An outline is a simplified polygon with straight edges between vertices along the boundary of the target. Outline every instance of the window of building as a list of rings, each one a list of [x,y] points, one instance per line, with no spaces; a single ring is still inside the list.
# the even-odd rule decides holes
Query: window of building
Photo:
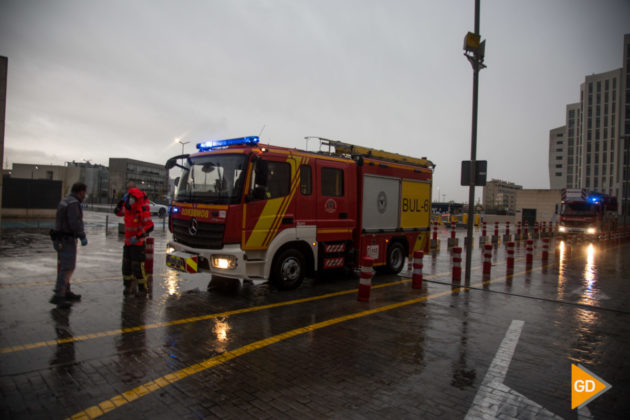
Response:
[[[587,189],[590,188],[590,178],[587,178],[586,181],[586,187]]]
[[[312,169],[310,165],[300,165],[300,190],[302,195],[312,195]]]
[[[343,170],[334,168],[329,168],[323,167],[321,173],[322,196],[344,196],[344,185]]]
[[[558,168],[562,168],[562,164],[556,164],[555,167]]]
[[[556,160],[561,160],[564,158],[561,156],[556,156]]]
[[[557,147],[556,152],[561,152],[564,150],[562,148],[558,148]]]
[[[597,85],[597,92],[601,92],[601,81],[598,81],[596,87]]]
[[[608,90],[609,88],[609,79],[605,80],[605,90]]]
[[[562,173],[560,172],[555,172],[555,176],[558,177],[562,176]]]

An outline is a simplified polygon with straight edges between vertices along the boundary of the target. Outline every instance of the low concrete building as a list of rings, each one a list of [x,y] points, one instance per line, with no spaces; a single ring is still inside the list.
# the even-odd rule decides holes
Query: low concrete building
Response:
[[[62,182],[62,197],[69,194],[72,186],[76,182],[81,181],[81,168],[56,165],[26,164],[20,163],[15,163],[12,165],[11,176],[13,178],[28,179],[35,180],[42,179]]]
[[[558,206],[561,202],[561,189],[523,189],[516,192],[516,200],[515,221],[527,222],[531,225],[535,222],[547,222],[555,220],[554,215]]]

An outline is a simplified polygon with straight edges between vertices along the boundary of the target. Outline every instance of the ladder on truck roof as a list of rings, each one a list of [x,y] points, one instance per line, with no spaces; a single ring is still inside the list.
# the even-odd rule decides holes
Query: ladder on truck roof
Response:
[[[339,141],[322,138],[319,138],[322,146],[334,146],[335,150],[333,153],[330,149],[329,153],[336,155],[369,157],[382,160],[398,163],[403,163],[425,167],[436,167],[433,163],[425,158],[417,158],[367,147],[355,145]]]

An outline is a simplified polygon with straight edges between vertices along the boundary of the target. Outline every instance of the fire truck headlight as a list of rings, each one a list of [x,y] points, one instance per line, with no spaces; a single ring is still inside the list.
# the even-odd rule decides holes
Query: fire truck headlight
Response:
[[[166,253],[169,254],[171,254],[175,252],[175,249],[173,247],[169,247],[166,249]]]
[[[595,234],[596,232],[596,228],[592,227],[589,227],[587,230],[587,234]]]
[[[558,232],[566,232],[566,227],[564,226],[559,226],[558,230],[560,231]]]
[[[236,259],[234,256],[224,255],[212,255],[212,267],[220,269],[229,270],[236,268]]]

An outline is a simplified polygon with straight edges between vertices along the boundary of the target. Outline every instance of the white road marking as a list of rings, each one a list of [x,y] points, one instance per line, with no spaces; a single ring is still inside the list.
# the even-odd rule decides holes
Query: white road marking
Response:
[[[546,409],[545,408],[503,384],[522,330],[525,322],[518,320],[513,320],[496,354],[465,418],[469,420],[476,419],[510,419],[533,418],[562,419]]]

